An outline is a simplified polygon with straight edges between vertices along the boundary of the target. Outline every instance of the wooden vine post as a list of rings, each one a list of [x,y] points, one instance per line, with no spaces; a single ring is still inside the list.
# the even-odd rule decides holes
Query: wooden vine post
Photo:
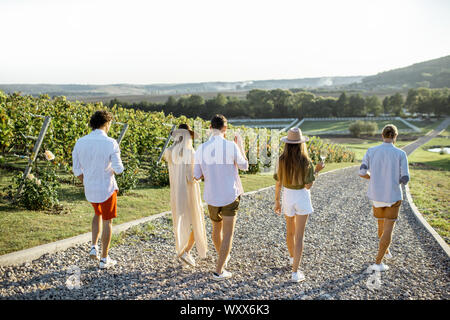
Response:
[[[24,137],[31,139],[36,139],[36,140],[32,153],[30,157],[28,157],[28,163],[23,175],[21,183],[15,196],[12,202],[16,202],[17,199],[21,192],[22,192],[25,180],[30,173],[32,168],[32,166],[36,159],[46,133],[48,128],[50,124],[51,118],[50,116],[44,116],[34,115],[32,116],[43,117],[44,121],[42,126],[38,138],[27,136]]]

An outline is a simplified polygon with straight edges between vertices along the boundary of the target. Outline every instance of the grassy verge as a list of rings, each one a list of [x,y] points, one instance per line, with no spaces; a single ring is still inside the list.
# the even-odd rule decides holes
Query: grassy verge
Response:
[[[13,207],[4,200],[0,200],[0,255],[15,251],[67,238],[90,231],[93,212],[91,205],[85,200],[83,189],[79,186],[63,184],[59,192],[61,204],[70,209],[70,213],[58,215],[37,211],[31,211]],[[122,223],[170,210],[170,192],[168,187],[162,188],[156,188],[148,186],[140,186],[126,195],[118,198],[119,213],[113,224]],[[271,174],[257,174],[255,175],[241,175],[241,179],[245,192],[252,191],[275,184]],[[0,168],[0,191],[11,182],[12,173]],[[325,171],[346,167],[355,163],[327,164]],[[201,186],[203,190],[203,182]]]
[[[448,195],[450,194],[450,154],[441,154],[427,151],[430,147],[439,146],[450,146],[447,129],[442,135],[429,141],[429,142],[412,153],[409,158],[411,179],[410,184],[410,190],[415,204],[426,220],[442,237],[446,242],[450,244],[450,203]]]

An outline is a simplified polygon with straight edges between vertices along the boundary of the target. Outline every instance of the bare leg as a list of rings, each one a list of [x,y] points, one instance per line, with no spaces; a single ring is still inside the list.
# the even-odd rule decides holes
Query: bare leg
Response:
[[[303,249],[304,234],[307,221],[309,215],[296,215],[295,218],[295,242],[294,259],[292,267],[292,272],[297,272],[299,266],[301,261]]]
[[[286,222],[286,242],[290,257],[294,257],[295,237],[295,217],[291,217],[285,216]]]
[[[100,234],[101,226],[101,221],[102,221],[101,217],[94,214],[94,216],[92,222],[92,245],[97,245]]]
[[[384,229],[384,219],[377,219],[378,225],[378,238],[380,239],[382,237]]]
[[[236,216],[223,216],[223,237],[222,242],[220,248],[219,255],[216,268],[216,272],[220,275],[223,271],[223,268],[225,261],[229,254],[231,250],[234,231],[236,219]]]
[[[102,258],[106,258],[108,256],[108,252],[110,244],[112,233],[112,219],[108,220],[103,220],[103,224],[102,241]]]
[[[393,230],[395,225],[396,220],[390,219],[386,219],[384,224],[384,228],[382,237],[380,238],[379,247],[378,253],[376,259],[376,264],[380,264],[391,242]]]
[[[212,240],[215,247],[217,253],[219,254],[222,243],[223,237],[223,231],[222,233],[223,225],[223,221],[218,222],[213,220],[211,220],[212,224]]]
[[[194,233],[193,229],[190,234],[190,237],[188,243],[185,248],[182,252],[181,255],[185,253],[185,252],[188,253],[191,251],[195,242]]]

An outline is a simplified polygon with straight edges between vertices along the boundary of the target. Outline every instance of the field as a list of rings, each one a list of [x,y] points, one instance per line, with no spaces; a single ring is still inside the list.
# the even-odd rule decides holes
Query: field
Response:
[[[298,121],[298,119],[293,118],[291,119],[231,119],[227,120],[232,124],[235,125],[240,125],[251,128],[257,128],[278,129],[282,129]]]
[[[333,131],[337,131],[346,132],[351,124],[355,121],[304,121],[299,127],[304,133],[312,132],[317,135]],[[381,121],[375,121],[378,126],[378,131],[381,132],[381,129],[387,124],[391,123],[397,126],[400,132],[406,129],[411,129],[402,122],[395,120],[383,120]]]
[[[332,138],[330,139],[325,139],[325,141],[330,141],[330,142],[339,144],[349,149],[355,153],[355,161],[361,161],[368,148],[381,144],[381,139],[372,140],[355,138]],[[395,144],[397,147],[401,148],[412,141],[403,141],[399,139]]]
[[[412,153],[409,158],[411,175],[410,189],[415,204],[433,228],[443,237],[446,242],[450,244],[450,202],[449,198],[450,190],[450,154],[443,154],[427,151],[427,149],[437,146],[444,147],[450,147],[449,133],[448,128],[440,136],[431,140],[426,144]]]

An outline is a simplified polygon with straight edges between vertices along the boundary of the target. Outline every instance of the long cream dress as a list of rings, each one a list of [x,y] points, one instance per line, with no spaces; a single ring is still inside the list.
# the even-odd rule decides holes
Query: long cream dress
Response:
[[[201,198],[201,192],[199,182],[195,180],[193,175],[194,169],[194,157],[195,151],[192,145],[192,139],[188,130],[182,129],[177,129],[173,133],[174,144],[165,150],[164,155],[164,159],[168,164],[169,174],[171,206],[173,221],[173,227],[175,238],[177,255],[180,255],[188,243],[191,231],[191,226],[194,233],[195,243],[198,253],[201,258],[205,258],[207,250],[207,241],[203,210]]]

